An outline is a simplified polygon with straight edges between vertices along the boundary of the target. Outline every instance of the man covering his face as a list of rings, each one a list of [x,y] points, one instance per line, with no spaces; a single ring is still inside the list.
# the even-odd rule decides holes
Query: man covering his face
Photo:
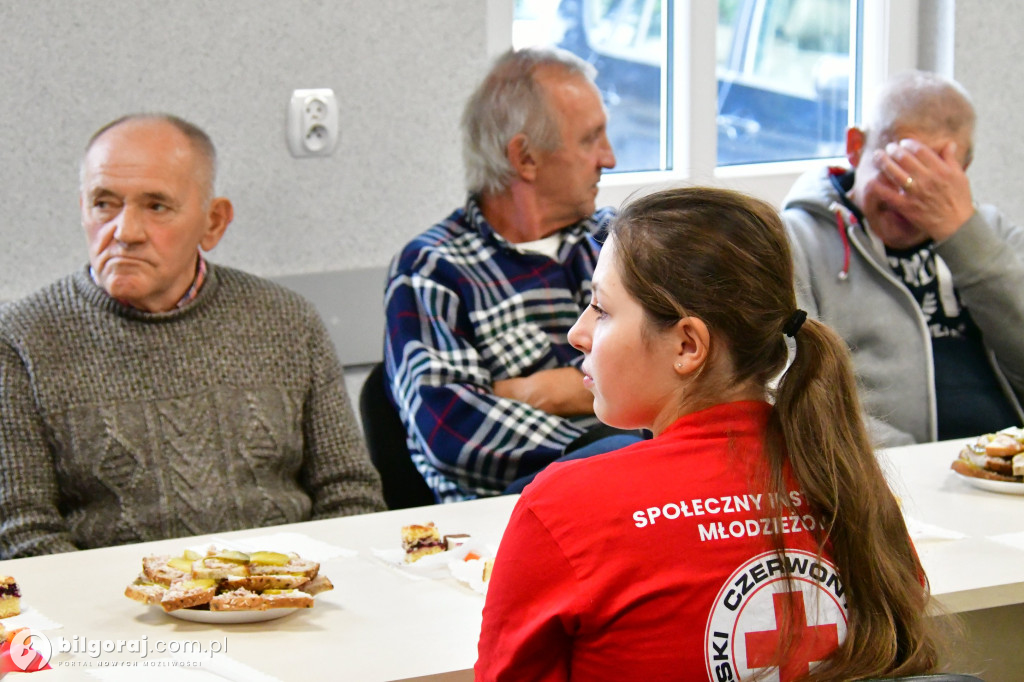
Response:
[[[975,204],[966,170],[972,158],[975,111],[966,92],[958,84],[931,73],[911,72],[894,77],[885,87],[866,130],[850,129],[847,138],[850,168],[821,169],[800,178],[785,201],[783,214],[793,244],[799,305],[839,331],[850,346],[864,391],[863,398],[878,445],[892,445],[975,436],[1022,423],[1020,397],[1024,392],[1024,342],[1019,332],[1024,321],[1024,230],[1009,222],[994,206]]]

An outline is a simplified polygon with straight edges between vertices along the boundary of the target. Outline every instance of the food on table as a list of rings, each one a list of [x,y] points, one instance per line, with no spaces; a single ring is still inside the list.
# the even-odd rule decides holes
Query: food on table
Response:
[[[241,561],[225,558],[218,553],[217,555],[209,556],[193,561],[189,569],[193,577],[219,581],[231,578],[248,577],[250,573],[247,560]]]
[[[137,579],[126,587],[125,595],[134,600],[146,604],[160,604],[163,597],[167,590],[168,586],[151,581],[145,574],[141,574]]]
[[[324,575],[318,573],[318,575],[306,583],[301,585],[302,591],[314,596],[323,592],[333,590],[334,587],[330,580]]]
[[[195,559],[189,559],[184,555],[180,557],[149,556],[142,559],[143,574],[150,582],[168,586],[174,581],[183,578],[186,574],[191,575],[191,566]]]
[[[303,591],[294,589],[285,589],[283,590],[267,590],[263,592],[262,597],[267,608],[273,608],[277,607],[286,608],[309,608],[313,606],[313,596]]]
[[[329,579],[319,573],[319,563],[292,554],[264,551],[248,554],[234,550],[221,550],[211,547],[205,555],[189,550],[176,557],[153,555],[142,559],[143,572],[124,590],[127,597],[145,604],[159,604],[168,612],[180,609],[197,608],[219,611],[264,610],[271,608],[309,608],[313,606],[313,596],[334,588]]]
[[[319,563],[301,558],[296,555],[289,555],[284,563],[265,563],[249,562],[250,575],[254,576],[273,575],[287,575],[303,577],[310,581],[318,575]]]
[[[225,591],[215,595],[210,602],[210,611],[218,611],[255,610],[264,610],[264,605],[263,596],[259,593],[240,587],[230,591]]]
[[[269,608],[313,608],[315,595],[334,588],[326,576],[319,575],[313,579],[301,584],[301,588],[272,588],[252,590],[241,587],[231,591],[225,591],[215,596],[211,602],[210,609],[216,611],[251,610],[265,610]]]
[[[951,468],[962,475],[992,480],[1011,482],[1024,483],[1024,429],[1017,427],[1010,427],[997,433],[987,434],[964,446],[956,460],[952,463]]]
[[[0,576],[0,618],[6,618],[18,615],[20,614],[20,590],[14,578],[10,576]]]
[[[173,582],[166,590],[160,601],[161,606],[167,611],[171,611],[183,608],[190,608],[210,603],[217,591],[217,581],[209,578],[196,578],[192,579],[184,579]]]
[[[451,575],[479,594],[486,594],[494,563],[493,556],[482,555],[474,551],[470,551],[465,553],[462,561],[449,561],[449,567]]]
[[[283,566],[291,562],[292,557],[282,553],[277,552],[257,551],[249,555],[249,563],[259,566]]]
[[[424,525],[415,524],[403,526],[401,532],[402,546],[405,552],[405,563],[412,563],[427,555],[439,553],[445,551],[446,547],[438,530],[432,521]]]
[[[425,524],[415,524],[403,526],[401,534],[406,563],[413,563],[425,556],[443,553],[463,548],[449,564],[452,575],[482,593],[490,578],[494,563],[493,557],[483,555],[481,549],[476,545],[469,544],[471,535],[464,533],[441,534],[432,521]]]
[[[265,574],[261,575],[251,575],[229,576],[220,581],[222,588],[228,590],[242,588],[260,592],[270,589],[293,589],[308,584],[310,579],[306,575],[274,574]]]
[[[461,533],[456,534],[445,534],[443,537],[445,547],[445,551],[450,551],[466,543],[471,537],[469,534]]]

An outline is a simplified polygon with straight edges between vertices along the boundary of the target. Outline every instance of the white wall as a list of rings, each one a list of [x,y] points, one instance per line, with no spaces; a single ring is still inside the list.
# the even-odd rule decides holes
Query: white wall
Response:
[[[1016,0],[962,0],[956,4],[954,38],[954,77],[971,92],[978,112],[975,160],[969,172],[975,200],[998,205],[1013,223],[1024,223],[1024,193],[1021,188],[1024,159],[1024,91],[1020,86],[1024,73],[1024,45],[1019,36],[1024,23],[1024,4]]]
[[[0,107],[4,144],[0,145],[0,244],[0,301],[20,296],[80,266],[86,259],[77,213],[77,166],[83,142],[98,126],[123,113],[142,109],[168,110],[194,120],[210,132],[222,153],[221,190],[235,201],[237,218],[213,258],[269,277],[384,267],[403,242],[448,212],[463,199],[458,119],[463,101],[487,65],[488,2],[481,0],[190,0],[39,0],[0,3],[0,30],[3,36]],[[1014,218],[1024,217],[1024,194],[1017,189],[1022,91],[1017,87],[1024,48],[1016,36],[1024,21],[1024,6],[1013,0],[972,0],[955,4],[954,74],[974,94],[980,115],[976,161],[970,172],[977,198],[999,204]],[[292,88],[333,87],[341,102],[341,139],[335,155],[326,159],[293,159],[284,142],[285,109]],[[921,0],[921,13],[948,6],[953,0]],[[930,38],[922,36],[924,54]]]
[[[485,3],[470,0],[73,0],[37,0],[0,3],[0,93],[3,143],[0,147],[0,301],[21,296],[82,265],[87,258],[77,210],[77,168],[83,144],[94,130],[119,115],[138,110],[166,110],[196,122],[211,134],[222,156],[219,191],[234,200],[237,219],[212,258],[267,276],[385,266],[398,247],[463,201],[458,119],[464,100],[486,66]],[[333,157],[323,159],[293,159],[286,148],[284,130],[286,107],[293,88],[332,87],[340,99],[341,140]]]

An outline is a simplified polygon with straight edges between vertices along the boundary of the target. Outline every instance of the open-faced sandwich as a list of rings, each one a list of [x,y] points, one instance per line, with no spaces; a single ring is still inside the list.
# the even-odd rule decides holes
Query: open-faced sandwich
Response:
[[[965,446],[951,466],[953,470],[965,476],[1024,484],[1024,429],[1017,427],[1011,427],[996,433],[983,435]]]
[[[204,556],[188,549],[180,556],[148,556],[142,559],[142,572],[136,580],[126,587],[125,596],[145,604],[158,604],[167,612],[182,609],[206,609],[214,611],[259,611],[271,608],[311,608],[314,595],[334,588],[329,579],[319,573],[319,564],[292,554],[262,551],[249,554],[232,550],[219,550],[211,547]]]

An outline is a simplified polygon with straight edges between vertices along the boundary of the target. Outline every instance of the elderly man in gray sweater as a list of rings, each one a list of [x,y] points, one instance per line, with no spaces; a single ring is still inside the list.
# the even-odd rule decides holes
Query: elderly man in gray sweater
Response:
[[[231,202],[213,195],[216,158],[210,138],[194,125],[170,115],[132,115],[106,125],[88,143],[81,170],[81,215],[89,250],[89,265],[0,311],[0,559],[287,523],[383,509],[379,478],[368,457],[344,388],[342,372],[325,328],[313,307],[293,292],[251,275],[208,262],[201,254],[217,245],[233,217]]]

